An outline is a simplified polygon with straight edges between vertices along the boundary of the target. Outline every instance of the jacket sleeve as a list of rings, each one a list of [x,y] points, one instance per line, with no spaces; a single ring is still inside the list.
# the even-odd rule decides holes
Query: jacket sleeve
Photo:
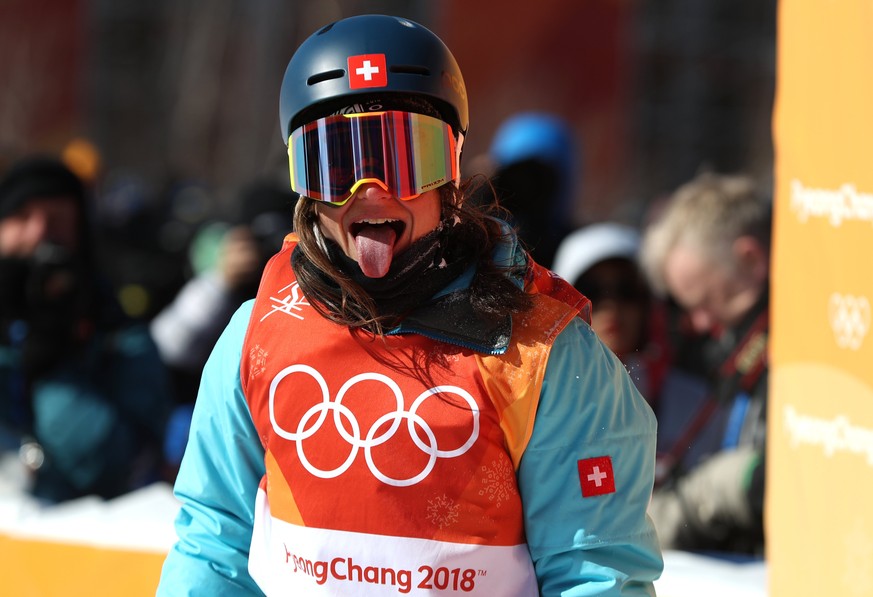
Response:
[[[664,564],[654,528],[646,513],[654,480],[656,425],[654,415],[619,361],[584,322],[577,318],[558,336],[550,354],[532,436],[519,465],[519,484],[524,507],[527,538],[542,595],[568,597],[654,595],[654,580],[659,577]],[[603,458],[611,461],[612,479],[604,478],[602,491],[587,478],[592,463],[603,464],[603,474],[610,471]],[[588,497],[584,497],[582,485],[587,482]],[[614,481],[614,491],[608,492],[609,482]]]
[[[175,524],[178,540],[165,559],[157,596],[202,596],[261,594],[249,575],[247,567],[257,489],[264,472],[264,453],[240,385],[240,355],[252,305],[251,300],[238,310],[223,333],[205,366],[194,410],[188,442],[174,488],[175,495],[182,503]]]
[[[32,401],[35,433],[52,464],[52,473],[40,476],[35,493],[50,500],[63,500],[86,493],[96,493],[105,497],[111,497],[152,481],[155,469],[134,464],[145,452],[159,448],[172,402],[170,381],[146,328],[140,324],[118,329],[107,335],[98,335],[77,354],[33,384]]]
[[[223,284],[219,275],[213,272],[207,272],[194,277],[185,284],[171,303],[155,316],[150,325],[151,332],[164,362],[174,367],[190,370],[200,369],[208,357],[215,343],[240,303]]]

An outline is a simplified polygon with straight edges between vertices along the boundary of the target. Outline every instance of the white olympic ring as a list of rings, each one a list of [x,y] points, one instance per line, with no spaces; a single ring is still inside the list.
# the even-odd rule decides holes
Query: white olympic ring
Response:
[[[316,477],[328,479],[340,476],[350,468],[360,449],[364,449],[365,460],[369,469],[374,476],[385,484],[400,487],[415,485],[428,476],[433,469],[438,458],[454,458],[467,452],[478,438],[480,426],[478,405],[472,395],[459,387],[446,385],[434,387],[424,391],[414,400],[409,411],[405,411],[402,390],[396,382],[387,376],[376,373],[365,373],[354,376],[345,382],[337,394],[335,402],[331,400],[326,381],[317,370],[307,365],[296,364],[285,368],[276,375],[270,385],[269,394],[269,411],[271,424],[276,434],[287,440],[296,442],[297,454],[305,469]],[[462,445],[452,450],[439,450],[436,436],[426,420],[417,413],[418,409],[428,398],[439,394],[454,394],[464,399],[469,406],[472,419],[472,429],[470,435]],[[407,479],[396,479],[384,474],[375,463],[372,456],[372,449],[390,440],[399,428],[402,419],[406,419],[408,432],[415,445],[428,456],[428,460],[421,472]],[[313,378],[319,386],[322,399],[304,413],[293,432],[283,428],[275,418],[275,405],[276,391],[281,381],[291,373],[304,373]],[[356,384],[363,381],[376,381],[384,384],[392,391],[396,405],[395,410],[379,417],[367,431],[366,438],[362,439],[360,426],[352,411],[341,402],[349,390]],[[311,437],[321,428],[329,411],[333,411],[334,423],[339,434],[351,447],[349,455],[343,463],[331,470],[322,470],[311,463],[304,453],[303,440]],[[427,439],[426,444],[415,429],[416,425],[421,428]],[[388,421],[392,421],[387,430],[378,435],[376,434]],[[311,426],[306,426],[317,414],[317,418]],[[343,422],[343,417],[348,421],[350,431]]]
[[[839,348],[859,349],[869,329],[871,321],[871,308],[867,297],[862,296],[844,295],[835,292],[830,298],[828,307],[830,324]]]

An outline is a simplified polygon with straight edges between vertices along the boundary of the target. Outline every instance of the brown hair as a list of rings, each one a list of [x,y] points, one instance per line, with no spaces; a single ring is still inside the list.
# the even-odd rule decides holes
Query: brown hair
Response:
[[[295,209],[294,226],[299,238],[299,248],[303,258],[312,264],[315,268],[295,268],[299,283],[315,309],[324,317],[338,324],[359,329],[365,329],[377,335],[382,335],[386,327],[396,324],[392,317],[378,315],[375,303],[366,291],[339,270],[330,260],[321,243],[317,232],[318,221],[315,201],[302,197]],[[467,200],[475,183],[468,181],[459,188],[450,183],[439,188],[444,220],[453,218],[472,226],[479,234],[477,253],[471,262],[476,264],[477,271],[470,288],[472,306],[480,317],[493,318],[528,310],[532,304],[530,296],[511,279],[510,274],[522,274],[517,266],[503,266],[495,263],[492,256],[495,248],[508,233],[494,216],[501,214],[501,209],[496,202],[483,206],[478,206]],[[318,270],[339,286],[339,295],[331,284],[319,275]]]

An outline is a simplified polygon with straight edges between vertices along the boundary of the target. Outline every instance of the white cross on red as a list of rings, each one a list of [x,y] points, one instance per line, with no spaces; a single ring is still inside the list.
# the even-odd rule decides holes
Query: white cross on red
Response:
[[[349,85],[351,89],[372,88],[385,87],[388,83],[387,77],[388,71],[385,54],[366,54],[362,55],[349,56],[347,62],[349,77]]]
[[[603,481],[608,475],[600,470],[599,466],[595,466],[592,473],[587,476],[588,480],[594,482],[597,487],[601,486]]]
[[[379,67],[373,66],[369,60],[364,60],[361,67],[360,67],[355,70],[356,74],[363,76],[365,80],[370,81],[372,80],[374,74],[379,73]]]
[[[580,483],[583,497],[587,498],[607,494],[615,493],[616,489],[612,461],[609,455],[595,457],[582,459],[577,462]]]

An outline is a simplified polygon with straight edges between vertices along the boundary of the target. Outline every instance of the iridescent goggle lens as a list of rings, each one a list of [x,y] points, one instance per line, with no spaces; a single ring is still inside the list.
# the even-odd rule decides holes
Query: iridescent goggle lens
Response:
[[[364,183],[376,183],[399,199],[408,200],[456,179],[458,168],[457,143],[451,127],[439,119],[415,113],[396,111],[376,112],[378,113],[338,115],[320,119],[298,128],[291,133],[288,145],[292,189],[304,197],[341,205]]]

